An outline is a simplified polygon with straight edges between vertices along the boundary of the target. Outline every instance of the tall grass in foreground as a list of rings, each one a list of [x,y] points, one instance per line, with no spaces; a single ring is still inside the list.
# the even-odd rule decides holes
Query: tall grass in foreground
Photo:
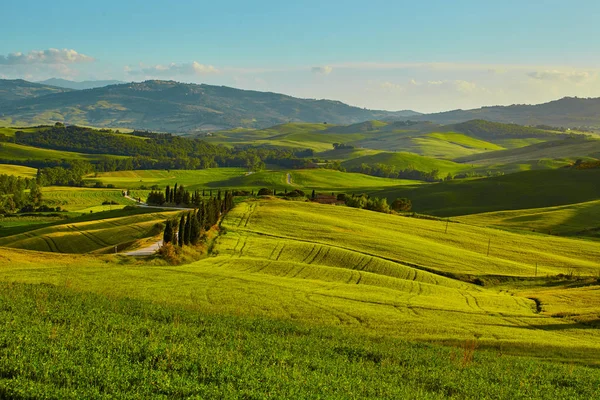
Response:
[[[207,314],[198,309],[184,308],[78,292],[49,285],[3,284],[0,289],[0,398],[247,398],[497,398],[516,399],[535,398],[570,399],[574,398],[591,399],[600,396],[600,373],[597,369],[504,356],[496,353],[478,351],[475,343],[467,343],[461,348],[448,348],[384,338],[367,337],[333,328],[312,328],[283,321]]]

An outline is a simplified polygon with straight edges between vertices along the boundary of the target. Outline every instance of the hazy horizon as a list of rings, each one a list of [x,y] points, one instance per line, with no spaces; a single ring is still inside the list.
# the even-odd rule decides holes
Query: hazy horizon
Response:
[[[169,6],[153,1],[143,3],[107,1],[100,4],[83,4],[69,0],[51,4],[38,1],[12,3],[4,7],[4,23],[0,28],[0,34],[11,39],[0,42],[0,78],[39,81],[54,77],[77,81],[100,80],[141,81],[148,79],[163,79],[281,93],[297,97],[338,100],[355,106],[383,110],[413,110],[425,113],[499,105],[544,103],[567,96],[600,97],[600,46],[592,38],[600,36],[600,28],[593,20],[600,10],[600,4],[588,0],[567,4],[557,1],[544,2],[544,7],[513,1],[490,5],[468,0],[448,4],[437,0],[417,4],[385,1],[330,3],[308,1],[301,4],[281,4],[272,0],[249,4],[238,1],[216,4],[178,4]],[[29,29],[21,29],[26,14]]]

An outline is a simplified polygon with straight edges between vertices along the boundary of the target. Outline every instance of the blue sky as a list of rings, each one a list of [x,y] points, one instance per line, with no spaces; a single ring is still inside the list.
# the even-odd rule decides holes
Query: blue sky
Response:
[[[306,1],[296,2],[274,1],[174,1],[172,6],[163,1],[112,1],[90,2],[59,1],[11,1],[3,5],[0,29],[0,77],[40,80],[55,76],[76,80],[99,79],[140,80],[156,78],[281,92],[303,97],[335,99],[370,108],[411,109],[429,112],[486,105],[542,102],[565,96],[599,97],[600,91],[600,1],[481,1],[462,0],[448,1]]]

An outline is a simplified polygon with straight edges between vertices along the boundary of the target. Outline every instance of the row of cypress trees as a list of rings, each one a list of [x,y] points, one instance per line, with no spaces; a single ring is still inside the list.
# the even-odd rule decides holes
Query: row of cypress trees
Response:
[[[170,243],[176,244],[182,247],[185,245],[195,245],[199,243],[204,233],[217,223],[222,216],[234,207],[233,195],[230,191],[226,191],[222,197],[220,191],[216,197],[211,197],[206,200],[203,199],[199,201],[198,208],[193,211],[182,214],[179,220],[167,220],[163,236],[163,244]]]

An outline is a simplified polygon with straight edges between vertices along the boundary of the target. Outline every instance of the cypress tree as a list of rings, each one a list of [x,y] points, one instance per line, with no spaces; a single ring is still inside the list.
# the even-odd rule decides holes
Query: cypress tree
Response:
[[[191,230],[190,241],[192,245],[196,245],[199,242],[201,234],[201,230],[199,222],[197,217],[198,217],[197,213],[196,213],[192,215],[191,222]]]
[[[168,243],[172,242],[173,238],[173,226],[171,220],[167,220],[163,236],[163,245],[167,243]]]
[[[165,196],[166,202],[169,202],[170,198],[170,187],[171,186],[167,185],[165,191]]]
[[[184,243],[185,222],[185,217],[183,214],[180,219],[179,225],[178,238],[178,243],[180,247],[183,247]]]
[[[188,213],[187,216],[185,226],[184,237],[184,241],[185,245],[189,245],[191,242],[191,220],[190,213]]]
[[[205,204],[204,201],[201,201],[198,207],[198,211],[196,214],[196,218],[200,226],[200,229],[203,229],[204,227]]]
[[[178,187],[178,184],[176,183],[173,190],[173,198],[172,202],[175,204],[177,199],[176,199]]]
[[[311,198],[314,200],[316,198],[316,194],[314,188],[312,191]]]

